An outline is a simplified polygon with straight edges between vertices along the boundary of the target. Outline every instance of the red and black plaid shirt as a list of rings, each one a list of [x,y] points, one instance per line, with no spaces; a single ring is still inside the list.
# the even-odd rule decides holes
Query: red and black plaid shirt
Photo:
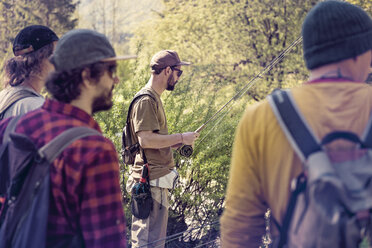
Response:
[[[51,189],[48,223],[48,234],[47,247],[77,233],[79,228],[82,232],[86,247],[126,247],[125,221],[119,182],[119,163],[115,148],[111,141],[101,136],[90,136],[75,141],[54,161],[50,171]],[[87,113],[76,107],[53,100],[47,99],[41,109],[30,112],[21,118],[17,125],[16,132],[25,134],[33,140],[37,147],[42,146],[67,129],[77,126],[86,126],[101,131],[96,121]],[[0,122],[0,143],[2,142],[4,130],[10,119],[8,119]]]

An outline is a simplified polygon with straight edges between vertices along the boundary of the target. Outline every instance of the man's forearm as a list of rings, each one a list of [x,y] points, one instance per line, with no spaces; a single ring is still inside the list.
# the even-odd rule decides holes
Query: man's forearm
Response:
[[[177,134],[163,135],[151,132],[145,131],[147,132],[139,132],[138,135],[138,139],[140,144],[142,148],[162,148],[174,146],[174,145],[183,143],[183,139],[182,134],[178,133]]]

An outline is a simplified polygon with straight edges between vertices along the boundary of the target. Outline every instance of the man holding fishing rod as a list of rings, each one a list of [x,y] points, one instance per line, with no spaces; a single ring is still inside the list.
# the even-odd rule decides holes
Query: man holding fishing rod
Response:
[[[357,212],[348,212],[343,205],[353,206],[354,202],[347,201],[347,193],[336,187],[327,193],[322,202],[317,201],[329,187],[315,188],[319,191],[308,192],[318,181],[311,181],[313,161],[298,155],[299,151],[293,147],[299,140],[286,139],[291,135],[293,130],[302,130],[302,126],[296,126],[292,129],[284,123],[290,132],[286,132],[277,112],[280,104],[289,100],[298,107],[293,109],[303,115],[302,119],[321,143],[326,152],[334,152],[339,156],[327,157],[331,162],[344,163],[345,150],[360,149],[353,142],[362,140],[362,146],[370,142],[369,136],[362,135],[369,123],[372,111],[372,87],[365,83],[372,64],[372,21],[370,16],[359,7],[342,1],[327,0],[319,2],[307,15],[302,26],[303,47],[305,63],[310,72],[309,80],[301,85],[288,91],[275,91],[269,98],[254,106],[249,106],[241,120],[236,132],[224,213],[221,219],[221,235],[222,247],[234,248],[239,247],[249,248],[258,247],[262,244],[262,238],[265,233],[265,212],[271,208],[271,234],[276,242],[275,237],[283,238],[280,247],[318,247],[359,247],[355,244],[364,239],[360,235],[369,233],[362,230],[372,231],[370,226],[362,227],[371,221],[370,210]],[[315,213],[326,206],[328,210],[322,219],[310,220],[306,208],[297,208],[299,202],[307,204]],[[321,173],[326,160],[318,157],[320,162],[317,173],[319,180],[339,181],[339,177],[348,176],[348,173],[330,177]],[[303,226],[309,224],[314,228],[292,240],[289,231],[293,235],[299,234]],[[292,196],[302,191],[306,193],[296,202]],[[360,173],[353,183],[358,185],[364,173]],[[326,134],[344,134],[336,140]],[[369,153],[360,148],[361,153],[356,155],[356,159]],[[330,227],[325,229],[325,222],[329,216],[335,216],[326,224]],[[290,212],[304,214],[300,215],[293,214],[291,219],[286,218]],[[364,203],[372,198],[363,197],[359,199]],[[370,178],[362,187],[370,187]],[[353,159],[352,168],[360,162]],[[295,246],[306,238],[308,242]],[[349,138],[354,135],[361,140]],[[337,195],[336,188],[343,193]],[[340,199],[331,203],[333,198]],[[372,190],[362,191],[368,194]],[[349,245],[351,239],[356,242]],[[273,108],[273,101],[278,108]],[[300,225],[291,226],[294,222]],[[282,235],[287,230],[288,234]]]
[[[187,66],[191,63],[181,61],[176,51],[168,50],[164,50],[155,54],[150,62],[151,76],[147,84],[135,96],[132,109],[129,114],[132,137],[139,142],[141,152],[136,155],[134,165],[131,166],[130,175],[127,184],[127,191],[132,192],[133,185],[140,180],[143,166],[147,161],[148,165],[151,194],[153,201],[152,209],[149,216],[144,219],[136,218],[133,214],[132,223],[132,247],[164,247],[165,241],[168,217],[168,189],[173,189],[175,180],[179,176],[174,167],[172,149],[183,145],[192,145],[199,136],[199,132],[191,132],[172,134],[168,134],[167,122],[162,102],[160,98],[165,89],[172,92],[182,74],[181,66]]]

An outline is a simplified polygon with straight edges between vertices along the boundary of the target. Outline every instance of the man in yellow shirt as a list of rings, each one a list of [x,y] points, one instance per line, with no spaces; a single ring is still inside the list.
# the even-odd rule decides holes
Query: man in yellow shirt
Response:
[[[331,0],[318,3],[308,14],[304,21],[302,28],[304,57],[307,67],[310,71],[309,81],[291,91],[297,106],[318,138],[322,139],[327,133],[337,130],[348,130],[361,136],[372,111],[372,88],[364,82],[371,71],[372,59],[372,22],[371,17],[359,7],[345,2]],[[256,105],[248,107],[238,126],[233,150],[233,154],[227,193],[225,210],[221,219],[221,234],[222,246],[231,248],[238,247],[259,247],[262,242],[262,237],[265,233],[265,223],[264,214],[269,207],[273,218],[281,225],[286,211],[290,194],[290,182],[302,172],[302,167],[301,163],[280,127],[267,100],[265,100]],[[278,231],[274,226],[271,228],[273,237],[278,235]]]

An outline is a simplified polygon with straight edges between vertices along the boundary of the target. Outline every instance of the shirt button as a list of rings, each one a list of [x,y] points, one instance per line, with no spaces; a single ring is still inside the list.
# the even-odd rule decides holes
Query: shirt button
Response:
[[[118,218],[116,221],[117,226],[118,225],[120,224],[120,220]]]

